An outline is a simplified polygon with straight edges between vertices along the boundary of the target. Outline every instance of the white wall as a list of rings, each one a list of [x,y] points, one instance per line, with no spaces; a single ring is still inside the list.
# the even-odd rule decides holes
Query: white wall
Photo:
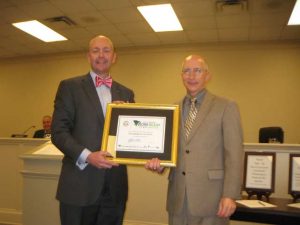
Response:
[[[152,103],[174,103],[185,94],[180,78],[181,63],[184,57],[192,53],[204,55],[208,62],[213,78],[208,88],[213,92],[236,100],[240,107],[244,130],[245,142],[256,142],[259,128],[263,126],[279,125],[285,129],[286,143],[300,143],[300,106],[299,102],[300,92],[299,86],[300,82],[300,42],[292,43],[272,43],[207,45],[147,48],[141,49],[119,49],[117,62],[113,69],[112,74],[114,78],[134,90],[137,102]],[[51,114],[53,109],[53,101],[59,81],[66,78],[86,73],[89,69],[85,53],[68,54],[48,56],[19,58],[0,61],[0,100],[1,104],[0,117],[0,137],[9,136],[13,133],[21,132],[31,125],[41,126],[41,117],[45,114]],[[160,177],[140,167],[129,166],[130,193],[127,214],[127,218],[143,219],[149,213],[154,215],[152,223],[166,222],[165,202],[167,185],[167,173]],[[142,198],[136,198],[135,193],[139,196],[147,195],[147,202]],[[142,208],[148,204],[158,206],[156,207]]]
[[[244,130],[245,142],[257,142],[258,136],[258,129],[263,126],[282,126],[285,132],[285,143],[300,143],[300,134],[298,130],[300,126],[300,106],[299,102],[300,92],[298,86],[300,82],[300,42],[288,43],[225,44],[221,45],[214,44],[206,45],[129,49],[118,49],[118,60],[112,72],[114,78],[134,90],[137,102],[152,103],[174,103],[185,94],[180,78],[181,63],[184,57],[192,53],[201,54],[207,59],[213,78],[208,88],[213,92],[236,100],[240,107]],[[27,57],[0,61],[0,99],[2,107],[0,114],[0,136],[9,136],[13,133],[21,132],[31,125],[41,126],[41,117],[45,114],[51,114],[53,109],[53,100],[60,80],[69,77],[86,73],[89,69],[85,53],[69,54],[29,58]]]

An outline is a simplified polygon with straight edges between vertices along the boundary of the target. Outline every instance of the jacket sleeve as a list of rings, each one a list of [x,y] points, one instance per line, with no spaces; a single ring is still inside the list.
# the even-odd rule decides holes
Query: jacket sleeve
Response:
[[[244,152],[243,149],[243,135],[239,110],[237,104],[231,101],[227,106],[224,111],[222,127],[223,131],[224,145],[224,164],[225,168],[223,192],[223,197],[227,197],[235,199],[240,198],[242,185],[243,159]]]
[[[79,144],[72,135],[72,131],[74,127],[75,108],[74,101],[71,89],[69,83],[66,81],[62,81],[59,86],[55,99],[54,106],[54,110],[51,131],[51,139],[53,143],[58,149],[64,153],[64,155],[72,159],[75,163],[81,153],[85,147]]]

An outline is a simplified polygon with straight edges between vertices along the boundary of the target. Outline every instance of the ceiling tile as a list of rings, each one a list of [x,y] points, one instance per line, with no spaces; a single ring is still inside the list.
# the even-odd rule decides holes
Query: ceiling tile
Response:
[[[69,12],[68,17],[72,20],[79,26],[93,26],[105,24],[108,24],[109,22],[99,11],[93,10],[93,11],[77,13],[70,13]]]
[[[222,41],[247,41],[249,38],[249,32],[248,28],[231,28],[227,29],[219,29],[219,40]]]
[[[109,36],[112,41],[113,42],[115,47],[123,47],[134,46],[134,45],[126,36],[119,34],[121,35],[119,35],[114,34]]]
[[[90,0],[88,1],[98,9],[103,10],[108,9],[112,9],[128,7],[132,6],[131,1],[129,0],[114,0],[104,1],[94,0]]]
[[[121,31],[121,32],[125,34],[129,34],[144,33],[153,32],[152,28],[149,26],[147,22],[141,21],[137,21],[139,22],[123,23],[119,23],[114,25]]]
[[[6,1],[8,0],[2,1],[4,0],[0,1],[0,9],[1,9],[9,7],[13,7],[15,5],[10,1]]]
[[[16,7],[23,11],[29,16],[36,19],[45,19],[51,17],[59,16],[63,15],[62,11],[61,11],[48,2],[38,2],[34,4],[29,4],[19,5]]]
[[[205,16],[214,15],[215,13],[215,6],[214,1],[208,0],[203,0],[199,1],[188,1],[180,2],[182,1],[175,2],[172,5],[177,16],[181,18],[182,17],[190,17]]]
[[[138,21],[142,21],[144,20],[142,16],[138,11],[137,9],[133,8],[116,8],[118,9],[108,10],[104,10],[100,12],[109,20],[113,23],[131,22]]]
[[[83,28],[79,27],[73,27],[75,28],[63,29],[65,30],[60,30],[59,33],[68,39],[71,40],[86,38],[92,38],[94,37],[93,33],[90,32]]]
[[[15,5],[20,5],[18,6],[25,5],[35,3],[44,2],[48,1],[46,0],[5,0],[3,1],[8,1]]]
[[[0,15],[0,23],[6,22],[7,23],[11,23],[23,21],[34,19],[32,17],[26,14],[23,10],[16,7],[7,7],[9,8],[2,9]]]
[[[183,31],[173,31],[171,32],[158,32],[157,35],[159,38],[161,42],[161,43],[166,44],[178,44],[187,43],[188,41],[188,39],[186,35]]]
[[[288,27],[286,24],[296,0],[248,0],[248,8],[226,7],[221,10],[215,4],[216,0],[0,0],[0,49],[13,47],[9,54],[0,53],[0,58],[14,56],[48,54],[52,53],[76,51],[86,48],[90,39],[95,36],[102,34],[111,38],[116,47],[150,46],[154,45],[159,46],[165,45],[213,42],[231,42],[242,41],[247,42],[263,40],[290,41],[300,41],[299,26]],[[184,29],[180,32],[167,32],[155,33],[138,11],[136,6],[162,3],[171,3]],[[19,30],[11,25],[12,22],[18,22],[33,19],[38,19],[46,25],[69,38],[68,42],[54,43],[45,43]],[[69,25],[64,22],[50,22],[45,19],[54,16],[67,16],[77,24]]]
[[[114,25],[110,24],[102,24],[104,25],[91,26],[85,27],[85,29],[95,35],[99,35],[100,34],[108,36],[115,35],[121,35],[120,29],[119,31]]]
[[[135,6],[151,5],[160,4],[164,4],[172,2],[177,2],[175,1],[169,0],[171,1],[163,0],[131,0],[131,3]],[[185,0],[178,0],[181,1],[187,1]],[[187,0],[190,1],[192,0]]]
[[[144,33],[142,34],[131,34],[127,35],[127,38],[133,42],[136,46],[145,46],[154,45],[158,45],[160,44],[160,40],[159,39],[156,35],[157,34],[151,33]]]
[[[291,40],[299,40],[300,36],[300,26],[298,25],[296,26],[285,26],[285,27],[282,31],[281,37],[280,38],[284,40],[286,39]]]
[[[278,39],[280,36],[281,31],[281,27],[258,27],[250,29],[249,39],[254,41],[263,40],[278,40]]]
[[[95,8],[89,1],[83,0],[47,0],[50,2],[55,6],[61,10],[66,13],[75,13],[86,12],[95,10]]]
[[[217,42],[219,40],[218,37],[218,33],[217,29],[208,29],[210,30],[205,30],[205,32],[201,31],[202,30],[194,31],[186,31],[188,37],[191,42],[202,42],[200,43],[207,42]]]
[[[287,12],[291,13],[291,11],[295,3],[295,0],[251,0],[249,6],[252,13],[270,13]]]
[[[238,28],[249,27],[250,23],[250,17],[248,13],[244,13],[246,14],[237,15],[233,15],[229,16],[228,15],[224,16],[217,16],[216,19],[217,23],[217,27],[221,29],[224,28]]]
[[[87,48],[86,46],[76,45],[78,44],[72,41],[60,41],[58,42],[52,42],[49,44],[50,48],[54,48],[58,50],[73,51],[79,51],[86,50]]]
[[[182,26],[184,30],[192,30],[207,29],[211,29],[216,28],[216,21],[215,16],[201,16],[197,17],[193,17],[181,18],[180,21]]]
[[[280,25],[282,26],[287,24],[289,17],[286,13],[273,13],[269,14],[253,14],[251,17],[251,26],[260,27],[271,26],[275,26]]]

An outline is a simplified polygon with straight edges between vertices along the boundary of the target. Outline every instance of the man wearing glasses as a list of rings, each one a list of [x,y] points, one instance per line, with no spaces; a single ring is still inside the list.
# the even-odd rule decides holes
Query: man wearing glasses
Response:
[[[169,215],[169,225],[223,225],[228,224],[230,215],[234,213],[236,206],[235,199],[240,198],[242,172],[243,142],[242,131],[239,112],[237,105],[232,101],[214,95],[206,89],[207,82],[212,78],[207,65],[203,58],[197,55],[193,55],[186,57],[183,63],[181,77],[187,93],[180,103],[181,115],[179,138],[178,160],[176,168],[171,168],[169,176],[169,184],[167,200],[167,208]],[[156,158],[147,162],[145,167],[150,170],[162,173],[164,168],[160,166],[160,160]]]

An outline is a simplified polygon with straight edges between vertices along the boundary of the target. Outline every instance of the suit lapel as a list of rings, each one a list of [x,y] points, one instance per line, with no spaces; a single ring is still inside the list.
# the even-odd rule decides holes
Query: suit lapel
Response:
[[[193,136],[196,132],[200,125],[201,125],[205,118],[208,114],[211,108],[214,97],[214,96],[207,91],[207,92],[204,97],[203,101],[201,104],[192,128],[188,138],[187,141],[188,142],[190,141]]]
[[[104,116],[101,104],[95,87],[91,77],[89,73],[82,79],[82,81],[83,87],[86,93],[89,98],[89,99],[94,107],[97,114],[100,120],[100,121],[104,121]]]
[[[121,93],[119,87],[119,85],[115,82],[113,81],[111,88],[112,101],[120,100],[121,98]]]

